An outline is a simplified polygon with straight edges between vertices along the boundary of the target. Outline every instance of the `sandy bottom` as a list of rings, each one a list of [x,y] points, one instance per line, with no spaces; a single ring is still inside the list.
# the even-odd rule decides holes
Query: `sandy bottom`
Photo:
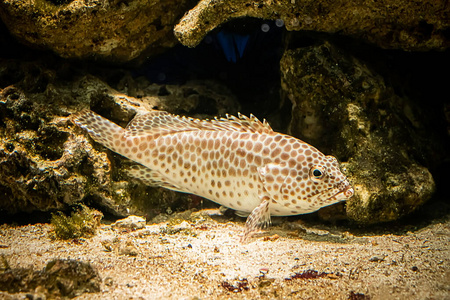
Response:
[[[77,299],[276,299],[450,299],[450,220],[436,222],[414,231],[403,234],[360,234],[325,226],[317,227],[298,220],[293,222],[280,219],[267,231],[254,237],[248,244],[240,244],[239,239],[244,223],[232,221],[213,209],[195,213],[196,217],[185,221],[148,225],[143,229],[134,231],[113,229],[110,225],[103,225],[94,238],[68,241],[52,241],[48,234],[52,228],[50,224],[39,224],[16,227],[5,225],[0,226],[0,252],[12,268],[26,268],[32,266],[34,270],[40,270],[52,259],[57,258],[82,260],[89,263],[97,269],[101,278],[100,293],[83,293]],[[11,294],[0,291],[0,299],[25,299],[26,293]]]

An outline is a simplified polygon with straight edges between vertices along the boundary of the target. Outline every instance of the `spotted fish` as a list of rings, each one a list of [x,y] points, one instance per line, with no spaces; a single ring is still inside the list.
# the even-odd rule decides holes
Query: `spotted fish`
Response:
[[[270,223],[270,216],[285,216],[309,213],[353,196],[354,190],[340,170],[338,162],[334,156],[326,156],[310,145],[296,138],[280,133],[274,132],[266,121],[261,122],[254,116],[247,117],[242,115],[210,120],[201,120],[175,115],[162,111],[154,111],[138,114],[125,129],[89,110],[85,110],[71,117],[74,123],[87,131],[93,139],[108,148],[138,163],[138,165],[130,170],[131,175],[140,179],[146,184],[198,195],[248,215],[243,240],[247,239],[255,230]]]

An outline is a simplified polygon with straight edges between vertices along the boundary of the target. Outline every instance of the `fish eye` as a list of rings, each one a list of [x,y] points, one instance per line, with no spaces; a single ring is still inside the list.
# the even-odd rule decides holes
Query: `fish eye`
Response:
[[[314,177],[321,177],[322,176],[322,172],[318,169],[314,169],[313,172]]]
[[[310,177],[314,182],[318,182],[322,180],[324,178],[325,172],[324,168],[323,168],[319,166],[313,166],[310,170]]]

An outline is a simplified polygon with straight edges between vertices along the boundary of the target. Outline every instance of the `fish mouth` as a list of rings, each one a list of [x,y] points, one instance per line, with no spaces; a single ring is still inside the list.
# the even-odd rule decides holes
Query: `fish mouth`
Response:
[[[352,186],[348,183],[340,183],[345,185],[343,189],[339,189],[341,190],[333,196],[331,197],[339,201],[344,201],[350,199],[354,194],[354,190]]]
[[[327,190],[331,193],[324,197],[325,196],[323,195],[327,193],[327,191],[322,192],[324,193],[314,195],[313,197],[313,201],[317,201],[322,206],[331,205],[338,202],[345,201],[351,198],[354,194],[354,189],[350,184],[348,181],[343,181],[339,183],[331,190]]]

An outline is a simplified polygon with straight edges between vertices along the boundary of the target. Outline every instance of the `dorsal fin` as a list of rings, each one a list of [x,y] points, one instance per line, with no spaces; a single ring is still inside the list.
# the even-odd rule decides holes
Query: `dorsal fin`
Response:
[[[226,114],[226,118],[222,118],[217,121],[222,123],[228,127],[232,130],[245,131],[249,131],[261,133],[268,133],[273,132],[273,130],[265,119],[263,119],[263,123],[252,114],[248,117],[239,113],[238,112],[238,117]],[[212,121],[214,123],[217,119]]]
[[[166,134],[178,132],[205,130],[220,131],[235,131],[246,132],[269,133],[274,132],[265,119],[262,123],[253,114],[248,117],[238,113],[238,117],[226,115],[226,118],[216,118],[212,120],[203,120],[182,116],[174,115],[167,112],[154,110],[144,114],[137,115],[127,126],[125,136],[139,136],[149,134]]]
[[[125,136],[139,136],[149,134],[166,134],[176,132],[189,131],[196,130],[200,130],[199,126],[198,124],[200,120],[196,120],[191,118],[176,116],[164,111],[159,111],[155,110],[144,114],[140,114],[136,115],[134,119],[128,124],[126,128],[126,132]]]

